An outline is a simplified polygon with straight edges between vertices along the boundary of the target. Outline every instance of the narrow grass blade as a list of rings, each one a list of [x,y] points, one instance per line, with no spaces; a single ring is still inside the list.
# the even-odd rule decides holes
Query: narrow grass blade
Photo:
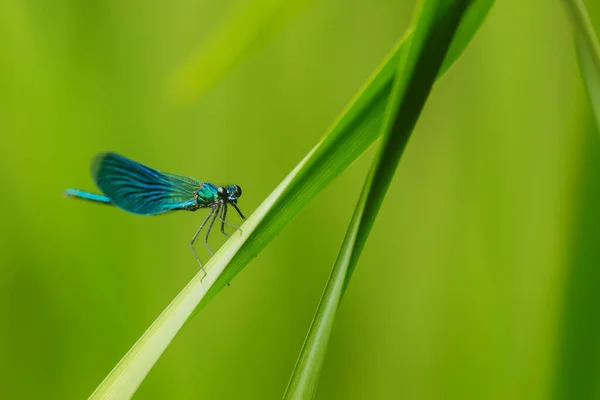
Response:
[[[600,45],[590,18],[583,0],[563,0],[569,14],[573,26],[575,42],[582,76],[584,80],[587,93],[591,103],[598,127],[600,127]]]
[[[600,324],[597,317],[597,306],[600,302],[600,272],[595,261],[599,257],[597,238],[600,233],[600,218],[597,212],[597,205],[600,200],[600,161],[597,156],[598,152],[597,139],[584,129],[586,142],[583,146],[580,192],[575,222],[573,242],[568,270],[565,276],[564,314],[562,323],[555,383],[553,399],[589,399],[598,398],[600,391],[600,365],[597,360],[600,353]],[[589,120],[588,130],[596,134],[600,129],[600,45],[586,7],[582,0],[563,0],[572,23],[575,44],[582,77],[591,106],[594,118]]]
[[[406,49],[406,44],[413,33],[409,32],[383,63],[323,138],[286,177],[275,190],[259,207],[255,213],[264,211],[265,215],[256,231],[248,232],[244,231],[248,236],[239,252],[202,301],[199,308],[205,305],[241,271],[296,215],[330,183],[372,145],[379,136],[385,108],[398,62]],[[438,77],[445,73],[462,53],[485,18],[493,4],[494,0],[477,0],[468,10],[455,37]]]
[[[397,72],[386,110],[386,117],[382,126],[383,135],[379,150],[366,181],[336,261],[319,304],[284,397],[287,400],[314,398],[336,313],[350,278],[362,251],[406,145],[433,85],[457,28],[471,0],[448,1],[444,0],[427,0],[417,14],[418,18],[406,56],[400,60]]]
[[[242,226],[243,234],[236,234],[222,246],[206,265],[207,275],[202,281],[202,272],[195,276],[109,374],[92,395],[92,398],[125,399],[132,396],[154,364],[189,317],[202,308],[246,266],[317,194],[364,152],[378,138],[386,103],[398,62],[406,49],[406,41],[410,39],[409,33],[382,65],[348,108],[334,124],[328,133],[288,175],[247,220]],[[481,0],[469,10],[469,25],[462,26],[453,43],[454,52],[450,53],[443,69],[449,68],[469,42],[491,7],[493,0]]]
[[[587,117],[581,131],[583,138],[577,194],[576,211],[573,220],[572,236],[570,246],[570,256],[566,262],[568,266],[561,280],[563,287],[563,312],[557,327],[559,331],[556,362],[554,364],[556,368],[553,384],[554,393],[547,397],[555,400],[572,399],[598,399],[600,394],[600,321],[598,317],[598,306],[600,302],[600,269],[597,264],[600,257],[600,247],[597,242],[600,235],[600,214],[597,210],[600,203],[600,165],[598,136],[598,128],[594,119]]]
[[[196,53],[174,73],[169,82],[170,95],[176,103],[190,102],[196,99],[227,73],[251,56],[269,41],[292,20],[300,15],[313,4],[314,0],[295,1],[291,0],[256,0],[248,2],[242,7],[234,12]]]

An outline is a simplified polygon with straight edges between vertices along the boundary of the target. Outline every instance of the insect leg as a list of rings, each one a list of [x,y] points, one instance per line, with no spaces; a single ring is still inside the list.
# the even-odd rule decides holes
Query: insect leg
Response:
[[[230,224],[229,224],[225,221],[227,213],[227,203],[223,204],[223,210],[220,216],[219,216],[221,223],[221,232],[226,236],[229,238],[231,236],[225,232],[224,229],[225,224],[232,225]],[[230,284],[228,281],[228,286],[230,286]]]
[[[212,214],[214,214],[209,224],[204,240],[204,242],[211,256],[213,256],[213,253],[209,245],[208,240],[212,227],[220,211],[221,205],[219,204],[214,208],[215,212]]]
[[[235,203],[231,202],[230,204],[233,206],[243,220],[247,220],[246,219]]]
[[[224,232],[224,225],[227,225],[235,229],[240,231],[240,233],[243,233],[240,227],[230,223],[226,221],[226,217],[227,213],[226,205],[225,203],[225,207],[224,211],[221,216],[222,218],[220,219],[221,223],[222,223],[221,228],[222,233],[226,235],[228,237],[230,237],[230,235]]]
[[[221,224],[221,231],[227,238],[232,237],[227,233],[226,233],[224,228],[225,228],[226,221],[225,220],[227,213],[227,204],[224,204],[222,208],[222,211],[220,216],[219,217]]]
[[[192,251],[194,256],[199,264],[201,269],[204,273],[204,277],[206,276],[206,272],[198,256],[194,247],[194,243],[199,234],[215,210],[212,207],[210,212],[204,220],[194,235],[190,243],[190,247]]]

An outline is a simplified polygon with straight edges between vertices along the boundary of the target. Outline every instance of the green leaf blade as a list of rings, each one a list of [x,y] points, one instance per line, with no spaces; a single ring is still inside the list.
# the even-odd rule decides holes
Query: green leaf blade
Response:
[[[131,397],[161,355],[187,320],[201,309],[243,269],[292,219],[330,183],[365,151],[380,135],[384,112],[399,58],[405,50],[406,38],[396,47],[325,136],[288,175],[256,210],[241,227],[243,234],[237,233],[221,247],[206,265],[207,275],[203,280],[200,271],[154,322],[99,386],[91,398],[126,399]],[[475,32],[487,13],[480,13],[472,21],[473,25],[466,31]],[[463,50],[472,37],[465,34],[455,46]],[[457,52],[447,60],[449,66],[461,52]]]
[[[386,110],[386,117],[382,126],[383,138],[377,155],[363,189],[336,261],[319,304],[284,396],[284,400],[311,399],[315,397],[320,374],[325,357],[337,310],[369,234],[408,140],[428,97],[436,77],[441,70],[443,61],[465,11],[472,2],[468,0],[451,2],[443,1],[427,1],[420,13],[408,47],[399,59],[396,76]]]

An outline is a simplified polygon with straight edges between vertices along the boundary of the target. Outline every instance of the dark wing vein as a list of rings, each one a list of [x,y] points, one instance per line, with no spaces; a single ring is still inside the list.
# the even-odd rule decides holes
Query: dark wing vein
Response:
[[[182,209],[195,204],[195,193],[203,186],[201,182],[191,178],[172,174],[162,173],[127,158],[114,153],[101,153],[95,157],[92,167],[92,174],[97,185],[106,196],[110,197],[113,203],[120,208],[132,213],[146,215],[158,214],[174,210]]]

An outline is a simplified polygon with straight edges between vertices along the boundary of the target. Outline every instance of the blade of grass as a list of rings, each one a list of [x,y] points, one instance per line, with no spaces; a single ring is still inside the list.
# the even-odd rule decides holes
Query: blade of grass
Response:
[[[564,0],[564,3],[570,16],[574,32],[574,38],[582,76],[584,80],[586,89],[598,126],[600,128],[600,45],[590,18],[584,3],[582,0]]]
[[[593,117],[589,119],[587,129],[581,128],[585,142],[583,147],[578,199],[574,221],[572,248],[565,281],[564,310],[560,327],[559,348],[554,392],[552,397],[556,399],[588,399],[597,398],[600,393],[600,365],[598,361],[600,353],[600,324],[597,318],[597,306],[600,302],[600,273],[596,261],[600,255],[596,239],[600,233],[600,216],[596,211],[600,195],[600,162],[597,157],[598,151],[597,137],[591,136],[592,131],[595,136],[600,129],[600,46],[590,16],[582,0],[563,0],[573,27],[574,40],[582,77],[591,106]]]
[[[256,232],[252,232],[232,262],[211,288],[198,308],[204,306],[239,273],[244,266],[250,261],[313,199],[331,182],[358,158],[379,136],[385,108],[398,62],[406,49],[406,43],[412,35],[412,29],[405,36],[377,70],[351,103],[320,141],[288,175],[259,207],[254,213],[265,210],[265,215]],[[483,21],[493,4],[494,0],[477,0],[467,12],[455,36],[450,49],[438,76],[442,76],[453,64],[462,53]]]
[[[190,102],[196,99],[227,73],[254,54],[290,22],[313,4],[314,0],[293,1],[289,0],[257,0],[248,2],[238,10],[234,12],[196,53],[174,73],[169,82],[168,86],[171,96],[176,103]]]
[[[597,263],[600,258],[600,249],[597,238],[600,237],[600,214],[597,210],[600,199],[600,159],[598,155],[600,149],[596,121],[590,117],[586,118],[581,128],[584,141],[581,146],[581,161],[575,208],[570,248],[570,256],[566,262],[567,267],[562,282],[564,282],[563,309],[561,319],[558,323],[558,342],[553,383],[554,394],[548,397],[556,400],[571,399],[599,399],[600,389],[600,320],[597,316],[600,302],[600,270]]]
[[[452,2],[445,0],[427,0],[416,13],[417,23],[404,58],[400,59],[392,90],[386,110],[386,117],[382,126],[383,136],[377,154],[365,183],[337,258],[318,306],[284,396],[286,400],[314,398],[337,310],[369,234],[407,143],[430,92],[457,28],[471,0],[457,0]]]
[[[288,175],[247,220],[242,227],[243,235],[236,234],[222,246],[206,265],[207,275],[202,281],[202,272],[196,275],[139,339],[92,394],[91,398],[125,399],[132,396],[157,360],[186,321],[203,307],[241,271],[317,194],[365,151],[378,137],[385,107],[398,61],[405,50],[408,33],[325,136]],[[480,0],[470,10],[453,43],[453,49],[446,60],[442,71],[447,70],[465,48],[492,6],[494,0]]]

